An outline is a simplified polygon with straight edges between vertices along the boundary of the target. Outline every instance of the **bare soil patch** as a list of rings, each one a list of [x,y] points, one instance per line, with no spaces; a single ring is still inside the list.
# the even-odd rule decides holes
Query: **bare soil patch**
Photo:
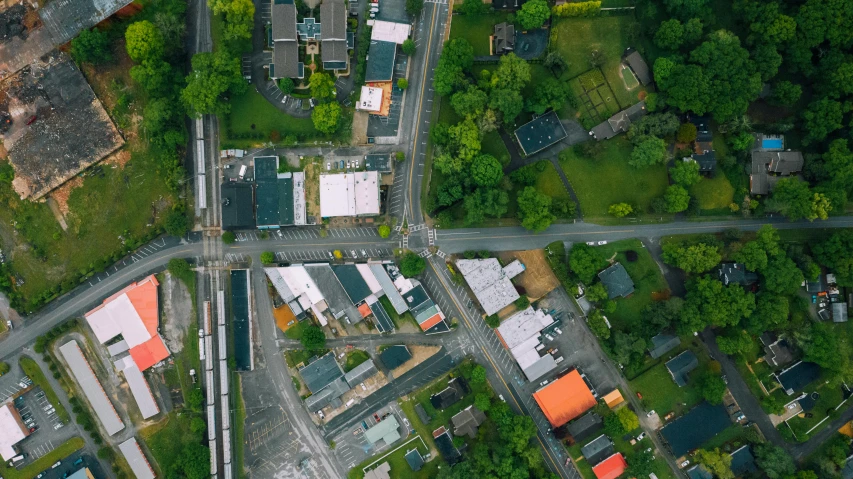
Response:
[[[524,288],[529,299],[534,300],[541,298],[554,289],[559,285],[559,280],[556,278],[546,260],[544,250],[529,250],[525,251],[517,251],[502,253],[499,258],[507,263],[517,259],[526,267],[525,271],[512,280],[515,284]]]
[[[394,377],[396,378],[401,376],[433,355],[439,352],[441,348],[438,346],[417,346],[409,345],[408,348],[413,358],[411,359],[400,366],[391,371]]]

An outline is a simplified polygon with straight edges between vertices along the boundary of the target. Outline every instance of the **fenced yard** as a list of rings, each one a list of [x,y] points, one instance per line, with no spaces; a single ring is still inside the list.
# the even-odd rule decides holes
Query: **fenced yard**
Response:
[[[579,110],[581,114],[581,122],[590,127],[602,122],[621,110],[621,109],[610,86],[601,71],[597,69],[593,69],[577,77],[570,82],[571,88],[579,103]]]

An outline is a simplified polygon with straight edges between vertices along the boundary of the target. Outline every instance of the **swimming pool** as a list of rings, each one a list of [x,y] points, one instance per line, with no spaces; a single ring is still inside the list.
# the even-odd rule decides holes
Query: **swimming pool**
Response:
[[[783,149],[783,142],[781,138],[767,138],[762,140],[762,147],[765,149]]]

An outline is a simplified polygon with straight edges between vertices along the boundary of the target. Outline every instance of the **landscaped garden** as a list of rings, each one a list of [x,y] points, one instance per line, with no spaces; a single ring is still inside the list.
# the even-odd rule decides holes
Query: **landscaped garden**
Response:
[[[590,128],[606,120],[620,111],[620,106],[615,100],[613,92],[599,69],[592,69],[571,80],[570,84],[573,92],[579,102],[579,109],[581,113],[580,121],[585,127]]]

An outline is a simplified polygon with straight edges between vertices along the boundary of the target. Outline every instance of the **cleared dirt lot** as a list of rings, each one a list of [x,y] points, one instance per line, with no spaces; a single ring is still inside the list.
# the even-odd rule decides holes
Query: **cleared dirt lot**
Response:
[[[546,260],[544,250],[529,250],[525,251],[515,251],[500,253],[499,258],[506,263],[510,262],[517,259],[526,267],[525,271],[512,280],[516,285],[524,288],[530,300],[535,300],[541,298],[554,289],[559,286],[559,281],[554,275]]]

